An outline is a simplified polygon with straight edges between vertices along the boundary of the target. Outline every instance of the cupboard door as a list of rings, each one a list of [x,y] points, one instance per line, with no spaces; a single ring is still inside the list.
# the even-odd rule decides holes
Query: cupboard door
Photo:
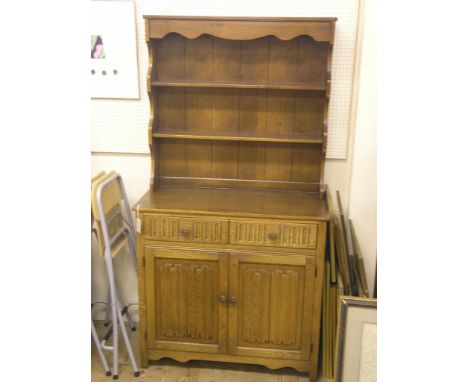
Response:
[[[147,295],[147,323],[148,348],[152,349],[214,353],[226,353],[227,341],[227,321],[228,257],[210,251],[166,248],[162,247],[145,247]]]
[[[229,269],[230,273],[229,298],[229,343],[228,350],[230,354],[246,356],[256,356],[286,359],[309,360],[311,351],[312,322],[315,258],[307,256],[285,255],[266,255],[248,254],[237,255],[231,254]]]

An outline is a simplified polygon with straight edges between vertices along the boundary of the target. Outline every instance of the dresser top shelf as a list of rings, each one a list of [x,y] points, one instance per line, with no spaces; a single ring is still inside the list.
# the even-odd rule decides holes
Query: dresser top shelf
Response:
[[[272,83],[261,83],[234,81],[207,81],[173,80],[158,81],[152,81],[150,85],[158,87],[176,87],[223,88],[255,89],[287,90],[298,90],[321,91],[327,91],[327,86],[325,82],[321,83],[306,82]]]
[[[271,21],[292,22],[335,22],[339,19],[336,17],[256,17],[234,16],[190,16],[168,15],[143,15],[143,19],[166,20],[175,20],[198,21],[204,20],[205,21],[241,21],[246,22],[250,21],[265,22]]]
[[[325,199],[320,199],[317,194],[312,193],[250,190],[203,188],[175,187],[163,186],[154,191],[148,190],[136,204],[140,204],[140,211],[155,213],[175,213],[205,215],[214,215],[238,217],[253,217],[305,220],[328,220],[328,213]]]

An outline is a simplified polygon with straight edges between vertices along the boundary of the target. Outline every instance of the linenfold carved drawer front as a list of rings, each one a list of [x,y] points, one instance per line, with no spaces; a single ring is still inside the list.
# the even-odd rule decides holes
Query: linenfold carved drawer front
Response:
[[[314,223],[308,224],[300,224],[276,222],[272,222],[264,223],[256,221],[230,221],[230,244],[257,245],[315,249],[317,243],[318,225]]]
[[[188,218],[184,217],[177,217],[161,215],[145,215],[143,219],[143,235],[152,239],[170,241],[198,242],[205,243],[228,243],[228,221],[219,219]]]

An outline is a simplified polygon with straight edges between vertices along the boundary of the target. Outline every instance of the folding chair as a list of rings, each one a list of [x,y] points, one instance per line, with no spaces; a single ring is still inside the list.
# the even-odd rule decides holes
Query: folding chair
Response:
[[[126,223],[127,232],[130,236],[129,245],[130,252],[132,257],[132,261],[136,272],[137,272],[137,264],[134,231],[132,227],[122,215],[121,206],[116,204],[111,210],[108,217],[106,215],[111,237],[116,231],[116,227],[122,227],[122,221]],[[116,284],[117,296],[123,308],[123,313],[127,318],[127,320],[132,331],[136,331],[136,325],[129,310],[129,304],[126,304],[118,287],[117,282]],[[104,258],[103,243],[101,237],[97,228],[94,224],[94,218],[91,210],[91,234],[95,236],[99,246],[99,253],[103,259]],[[105,321],[103,326],[107,326],[110,322],[111,314],[110,290],[108,290]],[[105,175],[105,171],[102,171],[92,178],[91,185]],[[118,248],[114,248],[115,252],[120,251],[125,245],[125,241],[121,241],[121,246]]]
[[[99,345],[100,350],[111,350],[113,354],[112,374],[114,379],[118,379],[119,375],[118,368],[118,347],[119,327],[123,338],[135,377],[139,376],[139,372],[123,319],[122,307],[115,281],[112,259],[128,244],[133,262],[136,269],[135,236],[131,212],[122,179],[119,174],[112,172],[95,180],[92,185],[92,216],[96,222],[95,229],[99,247],[104,258],[109,283],[110,307],[112,318],[112,326]],[[111,334],[113,341],[112,346],[105,345]],[[108,376],[108,369],[103,361],[104,368]]]
[[[128,244],[133,265],[136,273],[137,271],[136,242],[133,221],[130,214],[129,216],[125,210],[127,217],[123,216],[121,201],[117,204],[111,207],[106,217],[110,237],[112,237],[118,233],[120,234],[118,242],[112,244],[112,257],[114,257]],[[130,327],[132,331],[136,331],[136,325],[129,310],[129,306],[124,300],[117,284],[116,285],[116,293],[122,307],[123,314],[126,316]],[[96,237],[98,243],[99,253],[104,260],[104,242],[102,238],[102,234],[99,226],[94,226],[93,222],[94,222],[93,214],[91,211],[92,217],[92,232]],[[111,316],[111,312],[110,289],[108,289],[106,314],[104,326],[109,324]],[[105,175],[105,172],[101,172],[92,179],[92,184],[97,181]]]

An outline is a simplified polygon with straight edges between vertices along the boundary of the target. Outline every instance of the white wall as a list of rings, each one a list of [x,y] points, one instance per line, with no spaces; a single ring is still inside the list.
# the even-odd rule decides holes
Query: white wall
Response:
[[[352,148],[352,153],[349,204],[349,216],[352,220],[355,227],[364,259],[370,293],[372,294],[374,289],[377,248],[376,205],[376,183],[377,179],[376,168],[377,155],[376,150],[376,123],[377,119],[376,110],[376,36],[375,9],[375,1],[361,0],[360,19],[357,53],[358,71],[355,80],[357,87],[354,130]]]
[[[350,125],[348,155],[346,160],[328,159],[325,163],[325,180],[334,196],[336,189],[340,191],[345,212],[349,211],[349,217],[353,220],[364,257],[370,291],[372,294],[376,259],[376,88],[375,71],[376,61],[375,57],[376,49],[375,39],[374,2],[361,0],[355,70],[353,88],[352,118]],[[92,158],[92,175],[102,170],[115,170],[121,174],[125,183],[130,204],[134,204],[148,188],[150,172],[150,156],[143,154],[101,154],[93,153]],[[117,278],[121,283],[127,302],[137,302],[137,288],[136,279],[131,269],[131,262],[127,259],[121,264],[117,264]],[[106,294],[105,272],[100,260],[94,253],[92,263],[92,299],[104,301]],[[95,318],[102,318],[103,309],[95,308]]]

